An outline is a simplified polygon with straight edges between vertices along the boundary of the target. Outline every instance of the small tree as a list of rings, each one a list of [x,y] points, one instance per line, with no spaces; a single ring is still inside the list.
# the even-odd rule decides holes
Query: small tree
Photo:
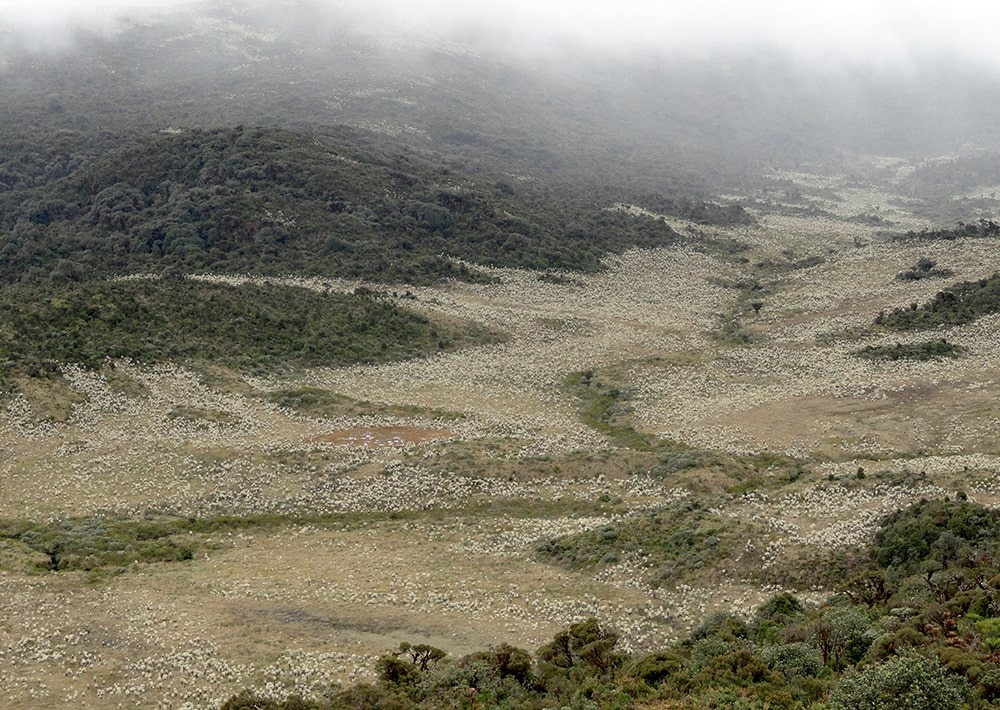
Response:
[[[404,654],[409,655],[412,664],[422,671],[426,671],[431,663],[435,663],[440,660],[446,657],[447,653],[441,649],[425,644],[420,644],[412,645],[407,642],[402,642],[399,647],[398,651],[393,653],[392,656],[398,657]]]
[[[391,686],[411,686],[419,680],[420,674],[418,669],[413,663],[401,659],[394,655],[382,655],[376,662],[375,669],[379,679],[383,684]]]
[[[534,675],[532,658],[528,651],[505,644],[464,656],[458,664],[468,685],[479,690],[491,686],[496,693],[503,688],[509,691],[516,689],[507,681],[511,681],[522,689],[532,689],[538,684]]]
[[[857,662],[864,656],[874,639],[874,633],[870,626],[868,617],[857,607],[830,607],[810,624],[811,636],[810,641],[820,652],[824,664],[838,670]]]
[[[581,666],[587,666],[599,672],[604,673],[621,664],[622,656],[613,651],[618,639],[618,634],[603,628],[594,617],[584,621],[571,625],[568,631],[558,633],[550,643],[538,649],[537,656],[541,663],[565,669]]]

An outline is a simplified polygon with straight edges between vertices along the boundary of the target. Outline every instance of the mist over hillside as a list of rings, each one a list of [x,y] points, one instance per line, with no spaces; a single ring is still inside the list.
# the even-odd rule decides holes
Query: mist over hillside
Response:
[[[681,15],[657,14],[669,46],[647,27],[630,44],[621,24],[570,26],[554,15],[533,18],[520,3],[497,15],[437,2],[410,12],[394,5],[288,1],[283,3],[221,2],[110,4],[104,14],[54,3],[63,14],[9,15],[0,25],[0,217],[4,280],[180,268],[186,271],[314,272],[413,283],[448,277],[477,278],[452,264],[455,257],[482,264],[593,270],[608,252],[674,243],[678,235],[661,223],[608,213],[624,203],[706,224],[748,223],[751,217],[716,196],[767,189],[772,171],[798,168],[847,174],[857,169],[856,154],[888,155],[914,162],[934,158],[906,189],[931,201],[916,210],[935,223],[981,215],[993,203],[955,208],[952,198],[998,183],[1000,74],[946,46],[910,47],[905,57],[883,57],[856,42],[834,54],[801,18],[752,43],[728,23],[690,39],[667,31]],[[135,215],[102,222],[106,190],[125,196]],[[209,147],[204,134],[165,138],[194,130],[245,135],[234,148]],[[956,159],[977,161],[981,169],[957,183],[946,173]],[[864,170],[865,180],[906,181],[897,169]],[[327,153],[368,165],[363,181],[343,161],[329,164]],[[297,226],[270,217],[298,214]]]
[[[7,29],[2,92],[6,130],[25,124],[65,130],[153,130],[169,126],[211,127],[244,123],[299,127],[347,123],[390,135],[401,142],[459,155],[469,169],[496,171],[526,170],[552,178],[570,172],[618,181],[656,182],[684,178],[710,184],[730,182],[767,167],[825,162],[844,150],[924,158],[964,149],[997,150],[1000,85],[996,71],[935,45],[911,47],[906,59],[876,62],[863,55],[812,56],[776,44],[739,42],[710,47],[661,46],[645,38],[626,51],[620,28],[608,26],[606,42],[595,36],[539,40],[540,31],[485,23],[445,22],[447,5],[416,22],[419,11],[394,15],[378,2],[368,11],[351,4],[288,2],[279,4],[189,3],[135,13],[106,27],[52,31],[52,47],[32,50],[22,31]],[[893,44],[891,36],[869,40]],[[717,30],[725,38],[728,23]]]

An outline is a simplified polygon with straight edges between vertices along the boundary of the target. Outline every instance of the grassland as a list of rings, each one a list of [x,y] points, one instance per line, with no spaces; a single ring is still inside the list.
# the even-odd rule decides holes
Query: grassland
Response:
[[[491,282],[414,287],[384,301],[414,309],[432,322],[478,323],[507,337],[403,361],[346,364],[314,360],[280,371],[249,371],[221,357],[213,363],[102,361],[91,367],[59,364],[55,377],[21,375],[1,403],[0,544],[2,703],[30,706],[210,705],[249,685],[273,694],[318,693],[333,683],[372,678],[374,658],[403,641],[425,642],[459,655],[504,642],[534,649],[572,622],[595,615],[619,631],[624,650],[651,650],[688,633],[715,610],[746,616],[780,590],[794,591],[805,604],[824,600],[849,571],[884,515],[917,500],[962,495],[993,507],[1000,504],[997,314],[949,327],[946,340],[961,350],[962,358],[857,358],[864,348],[923,347],[937,332],[890,332],[872,326],[877,313],[931,300],[943,281],[895,277],[925,257],[947,265],[956,280],[976,283],[997,271],[992,238],[885,241],[856,214],[876,202],[904,229],[920,230],[921,221],[891,206],[889,194],[820,176],[792,178],[831,182],[823,217],[759,211],[756,225],[724,229],[670,222],[689,243],[610,256],[602,273],[565,275],[490,268]],[[352,294],[362,282],[272,278],[271,285]],[[704,237],[748,245],[745,251],[705,250]],[[719,339],[719,324],[726,320],[750,337]],[[362,436],[389,430],[415,434],[394,439]]]

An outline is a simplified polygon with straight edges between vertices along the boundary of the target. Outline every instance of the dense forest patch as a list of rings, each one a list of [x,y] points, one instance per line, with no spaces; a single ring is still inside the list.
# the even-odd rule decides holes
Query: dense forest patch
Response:
[[[36,375],[61,363],[76,363],[93,369],[109,358],[127,358],[143,362],[206,360],[241,369],[270,369],[287,366],[339,365],[358,362],[379,362],[420,356],[473,342],[495,341],[499,336],[474,326],[462,330],[432,323],[427,318],[380,299],[364,295],[313,292],[300,288],[247,284],[235,287],[186,279],[141,280],[52,284],[41,287],[11,287],[0,290],[0,359],[10,367]]]
[[[397,282],[425,283],[446,278],[481,281],[488,277],[454,259],[486,265],[539,269],[600,270],[602,256],[634,246],[655,247],[678,243],[682,238],[665,223],[609,210],[603,194],[527,181],[474,181],[456,172],[444,157],[419,153],[360,130],[340,127],[306,133],[274,128],[236,126],[231,128],[172,130],[102,142],[75,133],[38,136],[43,141],[9,140],[0,161],[0,282],[77,279],[90,276],[158,271],[169,266],[187,272],[336,275]],[[745,223],[749,216],[738,206],[724,207],[695,200],[649,195],[661,208],[705,222]],[[702,248],[720,247],[707,241]]]
[[[986,508],[966,501],[924,501],[892,513],[883,520],[874,539],[873,552],[875,558],[882,567],[916,572],[926,561],[934,561],[943,568],[950,566],[975,567],[977,562],[990,558],[1000,540],[1000,511]]]

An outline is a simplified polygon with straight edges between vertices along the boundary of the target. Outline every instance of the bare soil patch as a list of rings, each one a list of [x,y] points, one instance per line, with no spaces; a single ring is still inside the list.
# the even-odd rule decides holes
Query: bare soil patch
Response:
[[[784,449],[803,448],[839,457],[871,446],[873,451],[951,450],[957,447],[964,451],[996,452],[996,445],[991,427],[983,423],[987,420],[994,421],[998,414],[994,406],[996,393],[995,386],[970,391],[968,382],[942,382],[934,385],[919,383],[882,394],[881,400],[856,397],[811,396],[783,400],[732,413],[718,421],[725,426],[738,426],[747,440],[759,442],[771,448]]]

